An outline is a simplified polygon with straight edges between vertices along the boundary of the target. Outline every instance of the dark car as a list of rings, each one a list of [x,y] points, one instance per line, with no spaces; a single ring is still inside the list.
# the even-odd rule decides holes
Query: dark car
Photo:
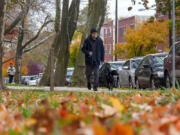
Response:
[[[113,77],[113,85],[114,87],[118,87],[119,82],[118,84],[119,79],[119,75],[118,73],[120,69],[121,71],[122,66],[124,63],[124,61],[120,61],[116,62],[109,62],[102,65],[99,70],[99,86],[103,87],[105,86],[106,88],[107,84],[107,75],[106,71],[108,71],[112,73]]]
[[[164,60],[164,68],[165,80],[166,88],[170,88],[172,85],[172,60],[173,48],[171,48],[168,55]],[[176,78],[179,83],[180,83],[180,41],[176,43],[175,48],[175,62],[176,74]]]
[[[152,54],[145,57],[144,58],[139,65],[135,72],[135,76],[136,88],[149,88],[154,89],[161,86],[164,86],[164,68],[163,61],[164,59],[167,55],[167,53],[160,53],[158,54]]]

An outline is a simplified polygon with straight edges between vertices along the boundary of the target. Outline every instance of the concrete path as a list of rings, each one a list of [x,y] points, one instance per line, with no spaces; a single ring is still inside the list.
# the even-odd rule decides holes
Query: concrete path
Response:
[[[46,91],[50,91],[50,87],[30,87],[26,86],[28,87],[24,86],[7,86],[8,89],[15,90],[39,90]],[[86,88],[69,87],[68,87],[55,87],[55,89],[54,87],[55,91],[60,91],[75,92],[93,92],[93,90],[90,91]],[[114,89],[113,92],[130,92],[134,90],[128,90]],[[104,89],[100,88],[99,87],[98,92],[109,92],[109,91],[108,89]]]

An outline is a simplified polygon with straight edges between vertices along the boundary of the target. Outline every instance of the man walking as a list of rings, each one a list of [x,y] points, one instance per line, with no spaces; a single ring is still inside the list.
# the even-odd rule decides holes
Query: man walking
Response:
[[[91,33],[89,37],[85,40],[83,45],[82,50],[85,55],[86,72],[87,84],[88,89],[91,90],[91,76],[93,72],[94,74],[94,82],[93,87],[94,91],[97,91],[97,89],[99,81],[99,65],[104,63],[104,47],[102,39],[99,36],[98,38],[97,30],[94,28],[92,28],[90,33]]]
[[[15,68],[14,68],[12,63],[10,63],[10,66],[7,70],[9,77],[9,83],[11,84],[13,82],[13,78],[15,73]]]

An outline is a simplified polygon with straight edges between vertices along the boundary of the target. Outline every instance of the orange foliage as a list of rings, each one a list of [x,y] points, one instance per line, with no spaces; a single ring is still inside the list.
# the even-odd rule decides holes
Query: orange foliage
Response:
[[[131,126],[127,126],[117,122],[112,128],[110,131],[109,135],[134,135],[134,132]]]

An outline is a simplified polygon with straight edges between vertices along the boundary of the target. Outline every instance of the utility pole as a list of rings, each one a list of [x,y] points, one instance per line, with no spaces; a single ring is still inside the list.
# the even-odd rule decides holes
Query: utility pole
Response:
[[[171,1],[172,0],[169,0],[168,3],[168,19],[171,20],[172,19],[172,15],[171,4],[170,5]],[[172,44],[172,30],[173,29],[169,28],[169,48],[171,48]]]
[[[176,72],[175,74],[175,0],[172,0],[172,5],[173,9],[172,7],[173,11],[172,14],[173,12],[173,26],[172,30],[173,36],[173,62],[172,66],[173,72],[172,77],[173,75],[173,88],[177,87],[175,85],[175,78],[176,80],[175,76]]]
[[[54,48],[51,48],[50,55],[50,66],[51,64],[50,69],[50,91],[54,91]]]
[[[115,16],[115,46],[117,44],[118,28],[118,0],[116,0],[116,1],[115,5],[116,3]],[[115,61],[117,61],[117,55],[115,55]],[[116,48],[117,47],[115,47],[115,48]]]

